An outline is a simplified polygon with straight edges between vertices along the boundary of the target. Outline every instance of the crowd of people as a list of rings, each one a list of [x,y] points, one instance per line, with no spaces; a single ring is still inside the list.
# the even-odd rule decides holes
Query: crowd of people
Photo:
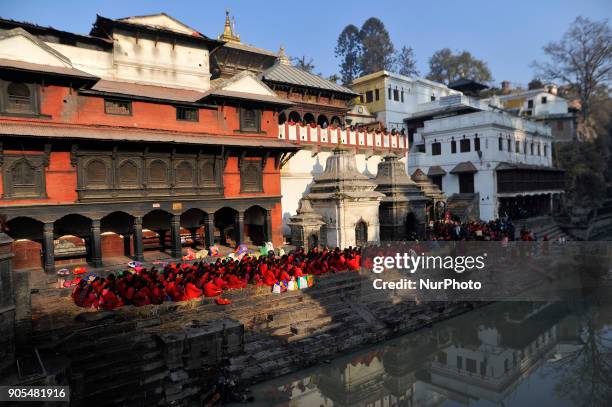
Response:
[[[470,221],[463,223],[457,220],[442,222],[444,221],[436,222],[431,229],[429,240],[446,241],[515,241],[516,229],[510,218],[493,220],[488,222],[478,221]],[[520,230],[519,237],[520,241],[534,241],[538,238],[529,230],[524,228]],[[543,236],[543,240],[548,240],[547,236]]]
[[[72,298],[77,305],[83,307],[110,310],[126,305],[142,306],[150,304],[160,304],[166,301],[185,301],[203,296],[216,298],[218,304],[228,304],[229,300],[220,297],[224,290],[245,288],[249,285],[273,287],[276,283],[292,281],[306,275],[317,275],[360,269],[361,249],[350,247],[344,250],[314,249],[307,252],[303,249],[297,249],[290,253],[280,256],[271,252],[266,256],[246,255],[239,260],[230,258],[218,259],[211,263],[203,260],[192,263],[171,263],[159,268],[155,267],[148,268],[138,267],[105,277],[92,275],[81,277],[74,287]]]

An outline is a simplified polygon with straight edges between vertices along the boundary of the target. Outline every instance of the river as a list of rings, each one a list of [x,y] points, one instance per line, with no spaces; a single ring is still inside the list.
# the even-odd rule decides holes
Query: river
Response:
[[[299,372],[256,385],[252,389],[256,406],[354,406],[375,407],[398,406],[556,406],[603,406],[612,399],[612,306],[610,292],[603,292],[597,301],[592,295],[569,302],[500,302],[483,307],[428,328],[377,344]]]

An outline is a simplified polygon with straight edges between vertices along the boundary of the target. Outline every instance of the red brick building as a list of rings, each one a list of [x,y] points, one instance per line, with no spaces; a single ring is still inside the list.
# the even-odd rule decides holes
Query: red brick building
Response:
[[[177,258],[189,246],[196,248],[209,246],[214,242],[231,245],[242,242],[258,244],[268,240],[281,245],[280,166],[297,147],[278,139],[278,114],[292,103],[280,98],[252,74],[244,72],[210,86],[209,53],[224,43],[207,37],[164,14],[114,20],[99,16],[89,37],[30,24],[0,19],[0,66],[0,209],[13,242],[15,268],[43,268],[49,273],[62,263],[86,261],[97,267],[130,257],[139,260],[160,257],[160,251]]]

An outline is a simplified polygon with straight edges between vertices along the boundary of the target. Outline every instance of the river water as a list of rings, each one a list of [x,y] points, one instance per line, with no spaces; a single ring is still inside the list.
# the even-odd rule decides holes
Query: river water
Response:
[[[612,305],[610,291],[578,296],[574,302],[506,302],[492,304],[437,324],[433,327],[392,339],[305,370],[257,385],[252,388],[256,406],[358,406],[375,407],[398,406],[556,406],[612,406]]]

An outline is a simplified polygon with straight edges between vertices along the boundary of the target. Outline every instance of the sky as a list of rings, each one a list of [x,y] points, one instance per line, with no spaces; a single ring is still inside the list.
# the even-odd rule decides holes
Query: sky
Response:
[[[502,2],[493,0],[366,1],[356,0],[259,1],[157,0],[107,0],[103,1],[67,0],[44,1],[40,0],[0,0],[0,16],[82,34],[88,34],[97,14],[107,17],[115,18],[164,12],[210,37],[217,37],[223,30],[225,10],[229,9],[236,20],[236,28],[243,42],[273,51],[284,45],[289,56],[312,58],[316,72],[328,76],[339,71],[339,62],[333,55],[338,36],[345,26],[352,23],[360,27],[367,18],[375,16],[383,21],[397,50],[405,45],[414,49],[420,75],[425,76],[428,71],[428,60],[435,51],[447,47],[455,51],[468,50],[476,57],[487,62],[497,86],[503,80],[509,80],[512,84],[525,86],[534,76],[531,61],[546,59],[541,48],[549,42],[559,40],[572,21],[579,15],[598,20],[612,17],[612,0],[515,0]]]

